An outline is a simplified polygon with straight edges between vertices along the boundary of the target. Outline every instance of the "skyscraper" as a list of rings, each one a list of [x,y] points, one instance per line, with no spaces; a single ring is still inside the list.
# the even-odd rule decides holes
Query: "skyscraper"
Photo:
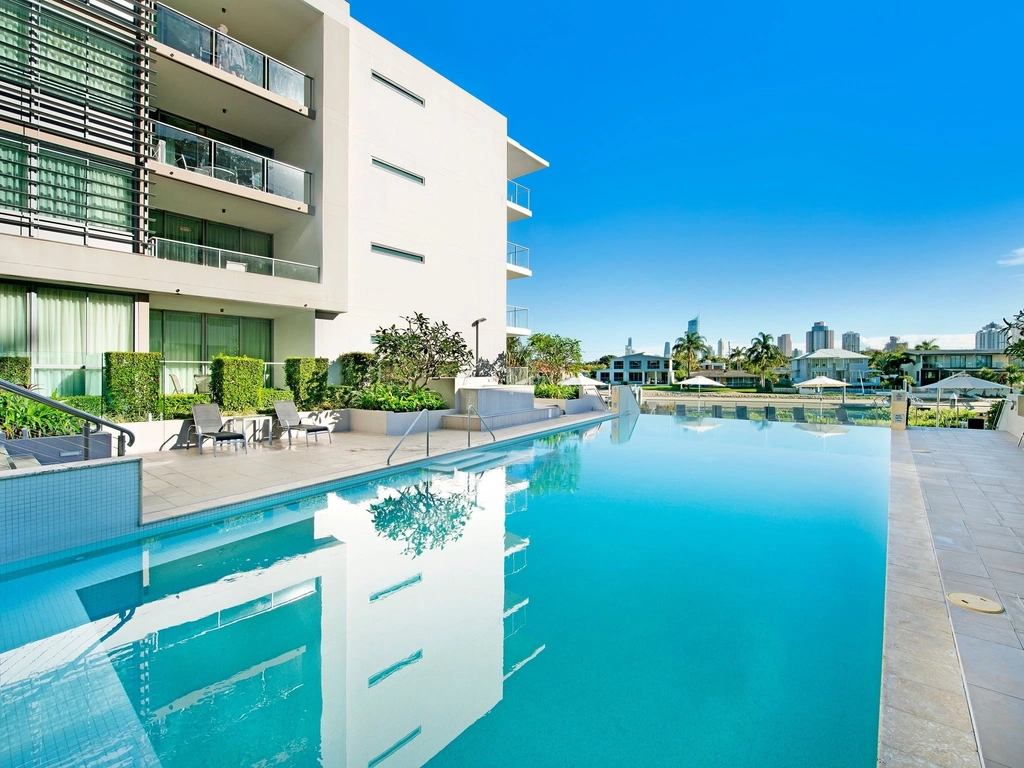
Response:
[[[824,321],[817,321],[813,325],[811,330],[806,333],[806,345],[808,354],[812,353],[820,349],[830,349],[834,348],[834,331],[829,330]]]
[[[792,357],[793,350],[791,335],[787,333],[788,334],[780,334],[777,339],[777,345],[784,356]]]
[[[859,353],[861,350],[861,342],[859,333],[851,331],[843,333],[842,340],[842,349],[848,351]]]
[[[991,322],[975,333],[975,348],[981,350],[994,350],[1001,351],[1005,349],[1008,341],[1006,328],[994,322]]]
[[[902,343],[899,336],[890,336],[888,342],[884,347],[884,351],[889,352],[894,352]]]
[[[689,333],[700,334],[700,319],[699,315],[692,319],[688,322],[687,331]]]

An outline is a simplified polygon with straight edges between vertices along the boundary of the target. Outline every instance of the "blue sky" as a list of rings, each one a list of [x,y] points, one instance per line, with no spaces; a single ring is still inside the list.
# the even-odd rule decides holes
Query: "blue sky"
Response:
[[[530,308],[531,329],[579,337],[588,357],[619,351],[629,335],[640,348],[657,349],[686,330],[686,321],[700,310],[705,336],[744,342],[757,332],[791,333],[797,346],[814,320],[870,338],[899,334],[911,338],[971,334],[987,322],[1024,308],[1024,250],[1024,198],[1024,103],[1021,94],[1019,42],[1024,6],[1012,3],[695,3],[520,0],[512,4],[459,0],[354,0],[352,15],[508,117],[510,135],[551,162],[551,168],[520,180],[532,189],[533,220],[510,225],[508,238],[530,248],[534,277],[509,283],[509,302]]]

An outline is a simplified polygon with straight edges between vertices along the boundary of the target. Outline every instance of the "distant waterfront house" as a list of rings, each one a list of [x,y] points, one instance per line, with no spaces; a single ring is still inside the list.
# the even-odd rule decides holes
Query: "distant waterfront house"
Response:
[[[913,359],[913,363],[903,367],[914,379],[919,387],[936,382],[955,373],[964,372],[974,374],[984,368],[999,372],[1012,362],[1004,352],[991,349],[940,349],[938,350],[908,350],[907,354]]]
[[[759,387],[760,381],[759,375],[743,370],[726,370],[715,367],[692,372],[691,376],[703,376],[719,383],[726,387],[735,388]]]
[[[597,379],[604,383],[614,384],[667,385],[672,383],[671,359],[667,357],[649,355],[637,353],[614,358],[610,361],[607,369],[597,371]]]
[[[872,385],[878,383],[877,373],[869,370],[869,359],[866,355],[842,349],[826,348],[794,358],[791,365],[791,380],[795,384],[820,376],[831,378],[857,385],[862,383]]]

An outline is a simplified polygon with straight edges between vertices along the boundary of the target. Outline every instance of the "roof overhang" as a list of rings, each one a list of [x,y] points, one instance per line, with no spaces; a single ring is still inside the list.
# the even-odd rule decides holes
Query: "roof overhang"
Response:
[[[515,179],[540,170],[548,168],[550,164],[538,155],[527,149],[511,138],[507,136],[507,173],[509,179]]]

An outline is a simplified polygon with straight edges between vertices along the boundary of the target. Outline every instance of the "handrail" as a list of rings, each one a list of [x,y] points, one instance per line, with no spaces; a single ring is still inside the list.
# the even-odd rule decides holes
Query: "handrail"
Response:
[[[496,442],[496,437],[491,429],[486,423],[476,407],[475,404],[470,404],[467,410],[467,447],[471,447],[471,421],[472,423],[471,412],[475,411],[480,423],[492,436],[492,441]]]
[[[81,419],[96,426],[91,432],[98,432],[101,427],[107,427],[120,433],[118,437],[118,456],[125,456],[125,436],[127,436],[127,446],[133,446],[136,437],[132,431],[122,426],[89,413],[70,406],[7,381],[0,379],[0,390],[5,390],[25,398],[50,407]],[[85,458],[88,459],[88,443],[86,440],[85,451]]]
[[[407,429],[402,437],[398,442],[387,458],[386,465],[390,466],[390,462],[392,458],[408,436],[413,428],[418,422],[421,416],[430,412],[425,408],[418,412],[416,417]],[[429,414],[426,419],[426,456],[429,457],[430,445],[430,437]]]

